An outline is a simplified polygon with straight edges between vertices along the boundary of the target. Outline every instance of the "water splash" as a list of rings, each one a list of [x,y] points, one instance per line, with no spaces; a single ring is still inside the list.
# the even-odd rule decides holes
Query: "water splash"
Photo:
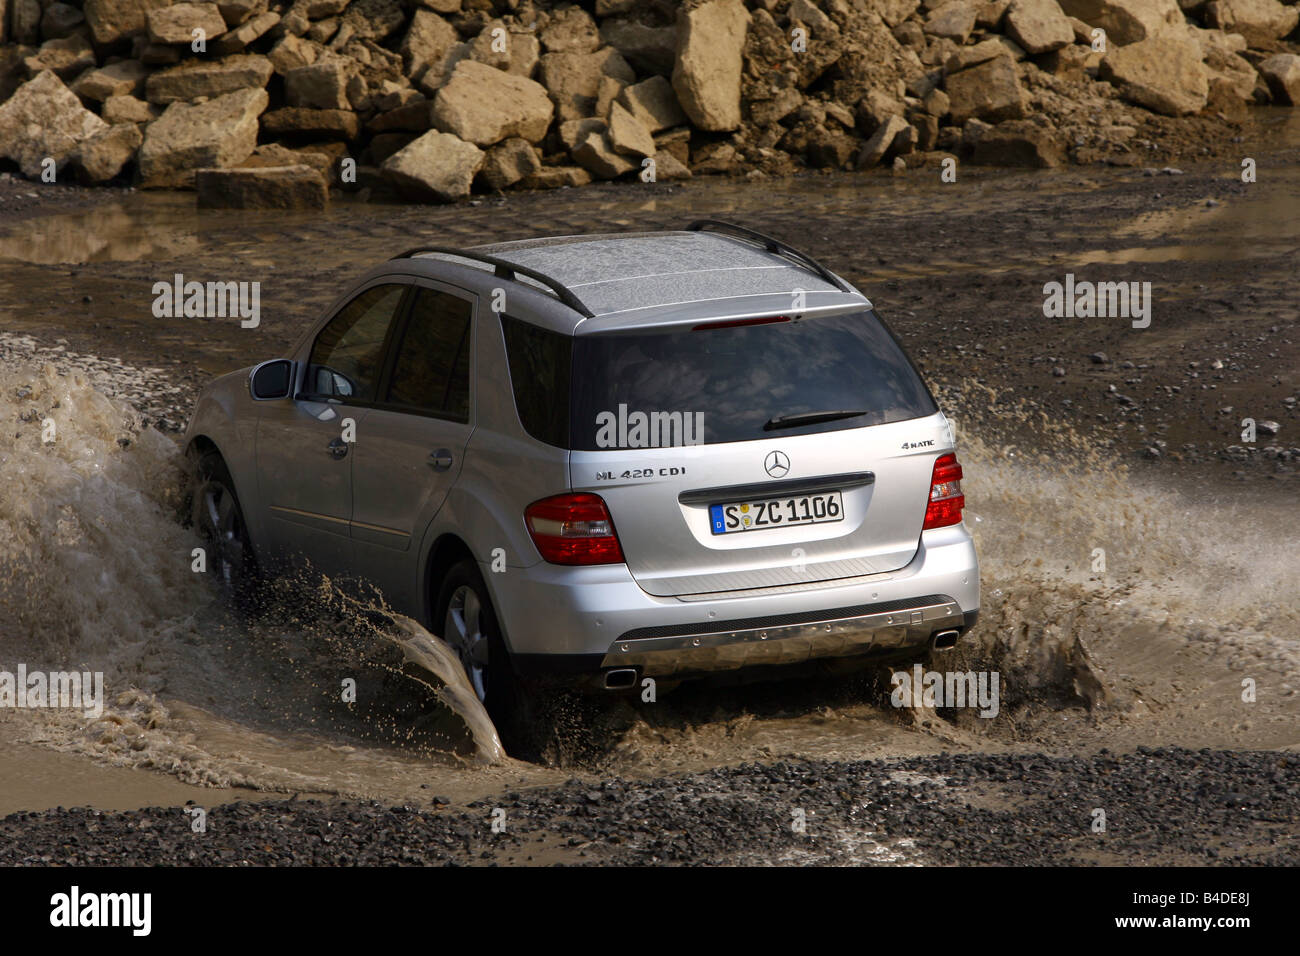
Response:
[[[410,776],[413,769],[498,764],[504,756],[494,729],[450,648],[411,619],[385,613],[382,603],[357,601],[308,570],[276,582],[263,613],[248,621],[229,613],[203,575],[192,571],[192,550],[202,543],[178,522],[186,476],[176,443],[148,426],[131,406],[108,398],[84,376],[47,366],[0,371],[0,600],[0,667],[103,671],[109,692],[106,710],[97,721],[64,711],[23,711],[0,715],[1,731],[14,738],[89,755],[116,765],[162,770],[194,784],[365,794],[374,790],[364,770]],[[332,751],[349,767],[335,773],[285,755]],[[369,696],[351,708],[340,701],[337,686],[343,672],[359,682]]]

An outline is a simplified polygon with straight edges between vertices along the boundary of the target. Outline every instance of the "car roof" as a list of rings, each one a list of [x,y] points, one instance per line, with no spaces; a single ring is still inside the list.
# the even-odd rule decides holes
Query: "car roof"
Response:
[[[803,314],[869,308],[871,303],[848,283],[771,239],[780,249],[771,249],[751,237],[692,230],[559,236],[479,245],[465,249],[462,256],[450,250],[411,251],[409,261],[421,274],[475,282],[471,273],[478,273],[488,286],[501,287],[501,265],[514,265],[555,283],[591,315],[561,302],[561,290],[520,272],[506,295],[521,293],[505,312],[569,333],[626,330],[716,318],[798,311]],[[490,257],[490,261],[475,261],[474,256]],[[518,298],[527,304],[521,315]]]

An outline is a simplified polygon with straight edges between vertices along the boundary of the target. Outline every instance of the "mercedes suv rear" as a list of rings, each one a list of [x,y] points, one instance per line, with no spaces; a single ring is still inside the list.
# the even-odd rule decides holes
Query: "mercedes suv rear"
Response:
[[[318,568],[359,572],[379,586],[393,607],[419,618],[453,645],[495,717],[510,709],[530,677],[552,676],[614,689],[756,667],[849,657],[902,658],[952,646],[979,614],[976,549],[963,523],[962,473],[950,427],[916,369],[863,294],[810,258],[769,237],[729,224],[701,220],[680,231],[547,238],[469,248],[414,249],[368,272],[306,333],[291,355],[213,384],[201,400],[189,432],[201,475],[195,514],[215,542],[237,540],[235,571],[305,553]]]

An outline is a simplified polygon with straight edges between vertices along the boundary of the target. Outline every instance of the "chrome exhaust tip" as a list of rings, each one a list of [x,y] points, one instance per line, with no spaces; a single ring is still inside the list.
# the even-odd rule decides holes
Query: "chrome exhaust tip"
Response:
[[[955,630],[945,630],[934,633],[931,638],[930,645],[932,651],[942,651],[951,650],[956,644],[960,635],[959,631]]]
[[[604,687],[608,690],[626,690],[635,686],[638,674],[636,668],[615,668],[605,672],[604,679]]]

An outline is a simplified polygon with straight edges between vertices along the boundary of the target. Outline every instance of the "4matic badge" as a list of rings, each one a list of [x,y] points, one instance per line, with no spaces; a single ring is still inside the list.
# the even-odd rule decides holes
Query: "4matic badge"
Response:
[[[934,446],[935,444],[934,440],[924,440],[926,441],[910,442],[904,442],[901,446],[901,450],[911,450],[925,448]]]

